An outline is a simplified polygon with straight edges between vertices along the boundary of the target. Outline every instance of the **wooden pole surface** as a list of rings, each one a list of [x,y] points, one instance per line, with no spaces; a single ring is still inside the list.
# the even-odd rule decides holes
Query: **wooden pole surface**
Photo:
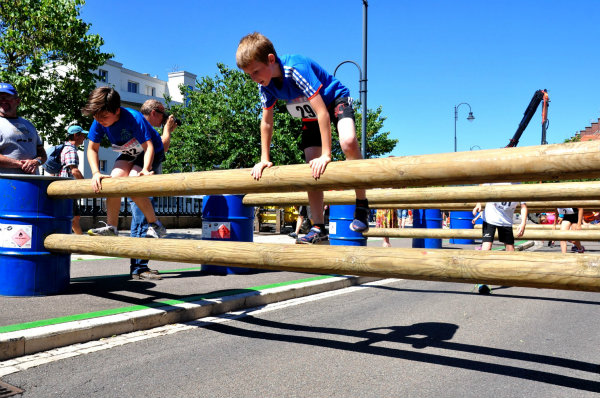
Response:
[[[367,237],[385,237],[408,238],[421,238],[444,239],[454,238],[465,239],[479,239],[483,236],[481,229],[465,229],[411,228],[372,228],[362,234]],[[519,239],[536,240],[551,240],[555,241],[564,240],[600,241],[600,230],[571,230],[567,231],[553,230],[544,230],[536,229],[530,230],[526,227],[524,235]]]
[[[539,230],[544,229],[552,230],[554,229],[552,224],[535,224],[529,223],[525,225],[527,229],[537,229]],[[582,230],[593,230],[600,229],[600,224],[582,224],[581,227]],[[478,229],[482,228],[481,224],[477,224],[473,227],[477,229]],[[556,224],[556,231],[560,230],[560,224]],[[517,228],[516,224],[515,226],[514,224],[513,229]]]
[[[357,160],[330,163],[325,173],[318,179],[313,178],[309,165],[276,166],[264,170],[262,179],[257,181],[252,178],[250,169],[223,170],[189,173],[181,173],[134,177],[110,178],[102,180],[103,188],[101,192],[94,194],[90,180],[54,181],[49,186],[47,192],[51,198],[162,196],[208,194],[237,194],[342,189],[399,187],[481,183],[488,182],[557,180],[600,177],[600,147],[595,141],[449,153],[441,154]]]
[[[241,242],[135,238],[52,234],[45,239],[44,244],[48,251],[62,253],[77,253],[203,264],[325,274],[343,274],[467,283],[483,283],[516,286],[600,292],[600,257],[595,255],[563,255],[559,253],[510,252],[463,250],[438,250],[312,245],[290,245]]]
[[[386,208],[407,209],[430,209],[453,210],[472,210],[475,206],[477,202],[459,202],[455,203],[449,202],[440,202],[438,203],[402,203],[398,204],[394,203],[381,203],[372,205],[370,202],[370,208],[388,209]],[[539,211],[543,210],[548,211],[556,211],[556,208],[576,207],[582,207],[589,210],[600,209],[600,200],[580,200],[578,201],[536,201],[526,202],[527,206],[529,212]]]
[[[597,200],[600,195],[600,182],[596,181],[589,182],[576,182],[533,184],[466,186],[455,186],[397,189],[375,189],[367,190],[367,197],[371,205],[384,204],[458,202],[483,202],[492,201],[496,202],[513,201],[566,201]],[[259,194],[246,194],[243,199],[245,205],[257,206],[276,205],[280,206],[295,205],[308,205],[308,197],[306,192],[283,192],[279,193]],[[346,204],[354,204],[355,198],[355,191],[324,191],[324,202],[331,205]]]

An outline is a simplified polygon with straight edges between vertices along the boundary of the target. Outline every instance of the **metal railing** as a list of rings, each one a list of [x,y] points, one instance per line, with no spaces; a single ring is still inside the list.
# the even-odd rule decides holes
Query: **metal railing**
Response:
[[[196,216],[201,217],[202,213],[202,199],[200,198],[175,196],[177,197],[158,197],[154,198],[154,206],[157,216]],[[77,200],[79,201],[81,214],[83,216],[91,216],[95,217],[102,216],[106,216],[106,207],[105,198],[82,198]],[[120,216],[131,216],[131,205],[132,201],[128,198],[122,198],[121,203]]]

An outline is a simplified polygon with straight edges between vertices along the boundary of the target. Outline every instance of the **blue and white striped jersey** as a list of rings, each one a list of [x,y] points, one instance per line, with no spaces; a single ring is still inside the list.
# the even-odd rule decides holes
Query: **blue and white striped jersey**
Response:
[[[336,78],[311,59],[300,55],[283,55],[276,60],[282,68],[283,84],[272,79],[268,86],[263,86],[259,84],[259,89],[263,108],[272,108],[278,98],[289,102],[301,102],[312,98],[318,93],[321,95],[326,106],[332,104],[335,99],[339,97],[349,97],[351,92]]]

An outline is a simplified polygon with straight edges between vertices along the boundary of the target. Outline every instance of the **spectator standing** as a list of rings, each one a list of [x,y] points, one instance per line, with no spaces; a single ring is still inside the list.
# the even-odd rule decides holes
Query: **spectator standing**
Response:
[[[575,230],[580,230],[583,218],[583,208],[577,209],[577,215],[574,208],[557,208],[557,213],[562,220],[560,227],[560,231]],[[573,252],[582,253],[586,252],[584,246],[582,246],[580,241],[570,241],[573,245],[572,250]],[[561,251],[565,255],[567,252],[567,241],[560,241]],[[556,229],[556,225],[557,221],[555,217],[553,229]]]
[[[36,129],[31,122],[17,115],[20,99],[16,90],[10,83],[0,83],[0,174],[31,174],[38,175],[40,166],[46,161],[46,153],[43,147],[42,141]]]
[[[68,127],[67,134],[67,139],[61,153],[61,170],[59,176],[62,177],[78,179],[85,179],[79,168],[79,162],[78,149],[83,143],[87,137],[88,131],[83,130],[80,126],[75,125]],[[82,230],[80,224],[80,216],[81,214],[78,200],[73,200],[73,214],[72,229],[74,234],[82,234]]]
[[[376,228],[398,228],[399,226],[398,218],[397,213],[395,209],[377,209],[376,214]],[[383,239],[382,247],[391,247],[389,237],[385,236]]]

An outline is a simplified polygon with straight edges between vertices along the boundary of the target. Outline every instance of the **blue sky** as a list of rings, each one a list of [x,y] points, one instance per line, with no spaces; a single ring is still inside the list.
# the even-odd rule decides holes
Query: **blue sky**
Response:
[[[515,0],[501,1],[442,1],[370,0],[368,10],[368,108],[381,106],[387,119],[383,128],[401,141],[392,153],[396,156],[452,152],[454,148],[454,106],[464,102],[469,103],[476,119],[467,122],[468,106],[460,106],[457,127],[458,151],[506,147],[535,91],[546,88],[550,96],[548,143],[559,143],[600,118],[600,52],[598,48],[600,0],[548,1]],[[297,53],[311,57],[332,73],[338,64],[349,59],[362,65],[362,32],[363,4],[361,0],[307,0],[295,3],[266,0],[253,1],[231,0],[164,1],[152,0],[88,0],[81,10],[81,17],[92,25],[91,32],[100,34],[105,40],[104,51],[111,52],[124,67],[166,79],[169,71],[186,70],[201,76],[215,76],[218,61],[235,68],[235,53],[240,37],[257,30],[270,38],[280,54]],[[353,97],[359,99],[359,73],[354,65],[341,66],[336,75],[351,91]],[[541,138],[541,105],[520,141],[519,146],[539,145]]]

